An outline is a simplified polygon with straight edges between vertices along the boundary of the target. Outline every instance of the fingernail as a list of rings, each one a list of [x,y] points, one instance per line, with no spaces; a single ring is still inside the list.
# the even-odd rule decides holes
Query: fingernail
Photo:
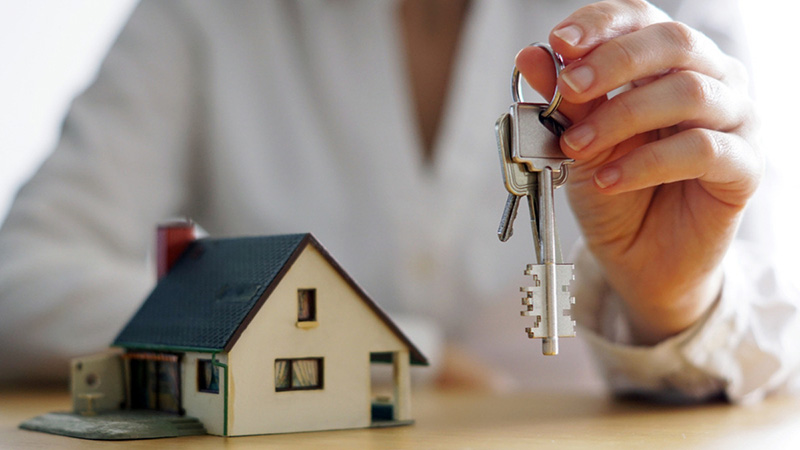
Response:
[[[592,68],[584,65],[561,74],[561,78],[577,93],[582,93],[590,87],[594,80],[594,72]]]
[[[564,139],[567,145],[572,149],[576,151],[580,151],[591,143],[595,137],[595,133],[592,127],[587,124],[583,124],[570,128],[564,135]]]
[[[594,176],[595,183],[601,188],[606,188],[618,182],[621,177],[621,172],[619,168],[611,166],[612,167],[606,167],[596,172]]]
[[[574,25],[569,25],[553,31],[554,35],[559,38],[563,41],[572,46],[577,46],[582,38],[582,33],[581,29]]]

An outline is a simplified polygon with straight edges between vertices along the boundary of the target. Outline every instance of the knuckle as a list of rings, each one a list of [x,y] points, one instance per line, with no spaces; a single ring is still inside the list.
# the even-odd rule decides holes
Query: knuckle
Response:
[[[687,53],[695,53],[697,50],[699,37],[696,31],[684,23],[674,21],[670,22],[664,22],[655,25],[663,34],[666,39],[681,50]]]
[[[690,146],[702,162],[704,167],[713,163],[725,150],[725,144],[718,139],[718,133],[707,129],[695,128],[687,132]]]
[[[642,13],[648,11],[651,7],[648,1],[640,0],[617,0],[620,4],[636,12]]]
[[[641,0],[617,0],[617,3],[621,4],[626,10],[629,13],[633,14],[638,19],[640,26],[646,26],[650,24],[668,21],[672,20],[667,14],[649,1]]]
[[[586,5],[582,11],[589,17],[596,18],[596,26],[603,28],[614,22],[617,15],[617,9],[612,2],[606,1]]]
[[[614,117],[616,122],[626,125],[625,129],[638,129],[637,123],[639,123],[641,115],[636,103],[632,101],[630,96],[624,95],[619,95],[612,98],[609,102],[612,109],[611,113],[607,116]],[[625,136],[626,138],[631,136]]]
[[[606,50],[610,51],[613,54],[612,59],[618,71],[626,72],[635,69],[640,63],[636,53],[632,50],[615,39],[607,42],[606,45]]]
[[[676,74],[676,79],[678,82],[678,88],[680,97],[685,98],[690,102],[696,105],[704,106],[713,103],[717,96],[717,90],[709,78],[696,72],[688,71],[681,71]]]

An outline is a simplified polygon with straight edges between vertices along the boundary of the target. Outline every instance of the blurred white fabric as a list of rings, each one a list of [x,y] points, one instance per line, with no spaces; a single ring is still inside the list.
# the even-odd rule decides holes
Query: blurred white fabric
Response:
[[[104,348],[140,303],[154,282],[147,261],[153,227],[160,220],[182,214],[195,218],[213,237],[311,231],[383,307],[394,313],[416,314],[441,325],[444,335],[474,351],[485,363],[508,373],[521,386],[573,389],[602,386],[583,340],[563,340],[560,357],[542,357],[538,341],[527,340],[519,313],[519,286],[527,282],[521,272],[533,256],[523,221],[509,244],[500,244],[494,234],[505,197],[499,173],[492,123],[510,105],[509,76],[515,53],[533,40],[544,39],[551,27],[585,1],[475,1],[470,10],[431,166],[423,165],[397,31],[394,2],[276,2],[233,5],[198,1],[142,4],[106,60],[95,84],[72,105],[58,149],[21,193],[0,236],[0,300],[0,378],[66,374],[66,358]],[[707,33],[728,52],[739,53],[744,36],[735,32],[738,18],[730,2],[691,2],[661,1],[663,9]],[[562,193],[557,194],[559,231],[565,249],[577,241],[578,231]],[[702,372],[696,363],[676,349],[672,361],[640,386],[664,386],[654,381],[690,365]],[[755,242],[766,236],[758,227],[766,208],[746,219],[742,237]],[[608,360],[604,330],[599,325],[589,341],[602,352],[603,367],[621,363]],[[645,359],[622,348],[621,357],[631,374]],[[601,301],[602,294],[577,286],[576,290]],[[420,335],[440,335],[420,324]]]

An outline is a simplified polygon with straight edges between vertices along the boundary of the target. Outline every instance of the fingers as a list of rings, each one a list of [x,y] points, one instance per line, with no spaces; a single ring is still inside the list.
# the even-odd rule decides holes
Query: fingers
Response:
[[[711,195],[731,205],[743,206],[758,185],[763,165],[760,155],[742,138],[735,134],[693,128],[643,146],[600,168],[594,173],[594,183],[603,193],[616,194],[686,180],[698,180]]]
[[[726,131],[739,127],[752,112],[751,102],[745,97],[741,97],[719,81],[695,72],[681,71],[658,79],[645,85],[618,95],[601,105],[582,120],[574,124],[562,137],[562,148],[569,156],[578,160],[590,158],[636,135],[654,130],[676,126],[682,129],[694,127]]]
[[[515,61],[516,66],[530,86],[548,101],[552,98],[557,81],[552,59],[550,55],[543,49],[532,45],[521,50],[517,55]],[[602,102],[602,99],[594,101],[580,104],[575,104],[568,101],[562,101],[559,107],[559,111],[564,114],[574,122],[583,118],[593,107]]]
[[[639,0],[613,0],[593,4],[580,9],[556,27],[551,34],[550,42],[554,49],[571,62],[563,72],[558,84],[565,99],[573,103],[585,102],[603,95],[629,83],[679,70],[695,71],[720,80],[730,85],[745,88],[747,77],[743,66],[736,60],[726,55],[706,36],[681,23],[670,21],[666,14],[646,2]]]
[[[601,192],[611,194],[632,191],[685,180],[696,180],[709,192],[726,202],[743,205],[757,184],[762,164],[757,150],[745,139],[752,124],[752,105],[747,96],[747,77],[743,65],[725,54],[707,37],[683,24],[672,21],[666,14],[643,0],[608,0],[581,8],[556,27],[550,36],[550,45],[567,60],[567,66],[555,81],[549,56],[541,49],[527,48],[517,56],[517,66],[534,88],[549,100],[556,83],[564,99],[559,109],[576,123],[562,136],[562,150],[579,162],[587,181],[593,176],[594,184]],[[606,101],[607,93],[626,86],[633,88]]]
[[[651,77],[664,75],[674,71],[694,71],[738,87],[744,84],[743,72],[736,61],[721,52],[717,46],[702,34],[682,24],[675,22],[666,22],[652,25],[638,31],[611,40],[599,46],[579,61],[572,63],[562,72],[558,85],[565,99],[575,103],[585,102],[598,97],[634,81]]]
[[[615,38],[641,29],[655,23],[669,21],[669,16],[662,11],[645,1],[633,0],[612,0],[592,4],[579,9],[555,27],[550,36],[549,41],[554,50],[570,61],[578,59],[583,57],[596,47]]]

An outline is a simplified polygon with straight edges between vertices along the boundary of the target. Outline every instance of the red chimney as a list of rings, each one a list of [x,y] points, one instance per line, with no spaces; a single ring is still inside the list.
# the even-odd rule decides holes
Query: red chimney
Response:
[[[157,277],[160,279],[167,274],[178,258],[192,242],[196,239],[194,223],[188,220],[175,222],[159,225],[157,229],[156,244],[156,255]]]

